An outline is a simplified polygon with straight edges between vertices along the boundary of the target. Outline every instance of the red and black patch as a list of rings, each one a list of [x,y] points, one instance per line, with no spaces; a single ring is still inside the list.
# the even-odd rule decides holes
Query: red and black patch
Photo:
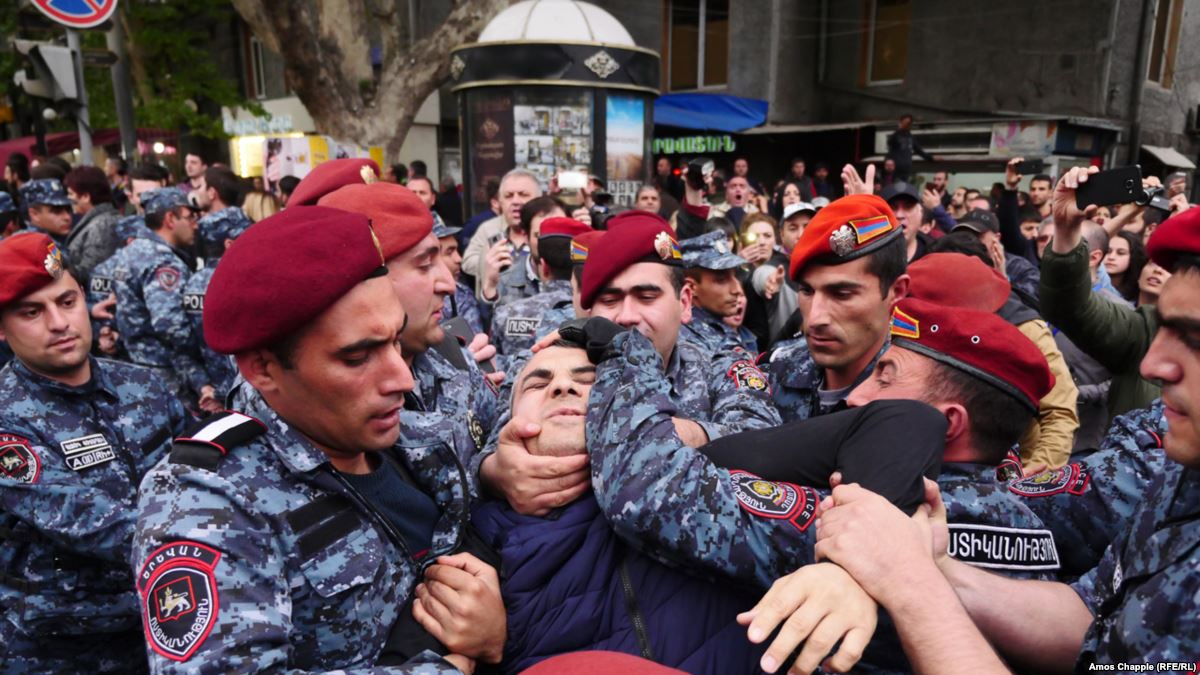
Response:
[[[218,590],[214,570],[221,554],[213,548],[195,542],[179,541],[164,545],[149,555],[141,568],[137,583],[142,605],[143,623],[147,640],[154,651],[166,658],[181,662],[188,660],[206,639],[216,622],[219,610]]]
[[[764,518],[787,520],[801,531],[806,530],[816,517],[816,511],[820,500],[815,490],[790,483],[764,480],[754,474],[739,470],[730,471],[730,478],[733,490],[742,509],[756,516]]]
[[[1019,455],[1010,449],[1006,457],[997,467],[996,472],[997,480],[1001,482],[1010,482],[1023,478],[1024,474]]]
[[[748,388],[753,390],[769,392],[768,378],[762,371],[749,360],[742,360],[734,363],[727,372],[727,376],[732,378],[737,388]]]
[[[1026,497],[1044,497],[1064,493],[1075,495],[1082,495],[1086,490],[1090,481],[1089,475],[1077,464],[1069,464],[1061,468],[1047,471],[1024,478],[1009,485],[1009,490],[1015,494]]]
[[[171,291],[178,287],[181,277],[179,271],[169,266],[162,266],[157,269],[154,274],[157,281],[161,287],[165,290]]]
[[[23,437],[9,434],[0,434],[0,475],[15,481],[32,484],[37,482],[41,470],[40,460],[32,447],[32,442]]]

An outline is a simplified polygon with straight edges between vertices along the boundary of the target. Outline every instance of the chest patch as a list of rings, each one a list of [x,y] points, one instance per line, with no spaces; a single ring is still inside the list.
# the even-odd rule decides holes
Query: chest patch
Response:
[[[89,282],[89,288],[91,292],[98,294],[102,294],[106,295],[112,292],[112,278],[97,276],[92,276]]]
[[[1008,489],[1015,494],[1026,497],[1044,497],[1062,493],[1066,493],[1074,495],[1082,495],[1086,490],[1090,481],[1089,475],[1077,464],[1070,464],[1060,468],[1044,472],[1013,482]]]
[[[734,381],[736,388],[746,388],[758,391],[769,391],[766,375],[749,360],[744,360],[734,363],[726,374]]]
[[[67,440],[59,443],[69,468],[75,471],[80,471],[87,468],[112,461],[116,457],[115,452],[111,445],[102,434],[94,434],[86,436]]]
[[[1001,527],[988,525],[949,523],[948,554],[955,559],[983,568],[1033,571],[1059,569],[1060,563],[1053,535],[1049,530]]]
[[[509,337],[532,337],[542,321],[538,318],[516,317],[511,317],[506,320],[505,325],[505,335]]]
[[[32,448],[31,442],[27,439],[19,436],[8,434],[0,434],[0,474],[9,479],[30,484],[36,483],[40,475],[40,460]]]
[[[810,488],[798,486],[791,483],[764,480],[755,475],[744,471],[736,470],[730,472],[731,485],[741,508],[755,516],[763,518],[787,520],[801,531],[805,531],[815,518],[817,507],[819,500],[816,492]]]
[[[215,624],[219,609],[218,593],[214,570],[221,555],[218,551],[202,544],[179,540],[161,547],[149,555],[142,567],[137,580],[142,606],[144,628],[148,642],[153,650],[168,659],[181,662],[188,660],[206,639]]]
[[[154,273],[155,278],[160,286],[165,290],[172,291],[178,287],[180,280],[180,272],[169,266],[161,266]]]
[[[183,295],[183,307],[186,312],[191,313],[202,313],[204,305],[205,294],[191,293],[187,293]]]

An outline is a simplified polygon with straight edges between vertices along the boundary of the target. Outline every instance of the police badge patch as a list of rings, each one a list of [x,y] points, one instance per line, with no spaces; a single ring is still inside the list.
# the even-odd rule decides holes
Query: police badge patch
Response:
[[[0,474],[10,479],[29,484],[36,483],[40,475],[40,460],[32,448],[31,442],[27,439],[19,436],[8,434],[0,434]]]
[[[171,267],[167,266],[162,266],[155,271],[155,277],[159,284],[162,288],[169,291],[173,290],[178,286],[180,279],[180,275],[178,271]]]
[[[1077,464],[1069,464],[1061,468],[1044,472],[1024,478],[1011,484],[1008,489],[1015,494],[1026,497],[1043,497],[1063,493],[1075,495],[1082,495],[1086,490],[1090,481],[1089,475]]]
[[[153,650],[168,659],[181,662],[188,660],[205,640],[215,624],[219,610],[218,592],[214,571],[221,554],[208,546],[194,542],[179,541],[164,545],[148,556],[140,571],[137,582],[142,608],[144,628],[148,642]]]
[[[753,474],[739,470],[730,471],[731,485],[741,507],[746,511],[756,516],[773,519],[787,520],[801,531],[805,531],[815,518],[819,499],[817,493],[810,488],[795,485],[791,483],[764,480]]]
[[[766,375],[748,359],[733,364],[726,375],[733,379],[736,388],[747,388],[758,391],[769,391]]]

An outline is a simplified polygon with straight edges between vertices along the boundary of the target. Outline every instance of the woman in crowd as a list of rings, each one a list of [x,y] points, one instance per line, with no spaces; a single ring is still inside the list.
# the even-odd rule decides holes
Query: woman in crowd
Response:
[[[1170,272],[1150,260],[1143,266],[1138,279],[1138,291],[1137,306],[1157,304],[1160,292],[1164,284],[1171,276]]]
[[[242,206],[244,212],[253,222],[257,222],[267,217],[276,213],[280,210],[278,202],[274,196],[269,193],[255,190],[247,193]]]
[[[1112,284],[1125,299],[1131,302],[1138,301],[1140,283],[1139,276],[1148,259],[1141,237],[1131,232],[1122,231],[1110,238],[1107,254],[1103,261],[1104,267],[1111,279]]]

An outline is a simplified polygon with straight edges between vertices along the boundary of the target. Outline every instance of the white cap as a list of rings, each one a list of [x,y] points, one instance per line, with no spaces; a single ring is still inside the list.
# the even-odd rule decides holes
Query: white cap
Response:
[[[812,206],[818,211],[823,208],[829,205],[831,202],[829,198],[820,196],[814,198],[812,202]]]
[[[795,215],[803,212],[814,213],[818,210],[814,205],[806,202],[799,202],[788,205],[784,208],[783,215],[783,220],[786,220]]]

